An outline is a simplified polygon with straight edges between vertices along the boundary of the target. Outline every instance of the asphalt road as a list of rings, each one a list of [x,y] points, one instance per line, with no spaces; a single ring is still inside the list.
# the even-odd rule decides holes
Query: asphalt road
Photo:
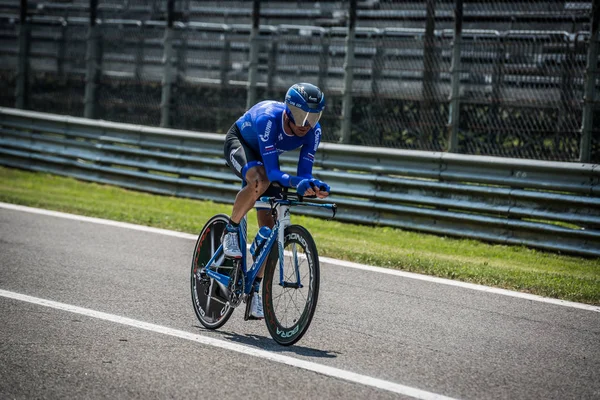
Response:
[[[14,210],[0,208],[0,398],[142,398],[147,399],[186,398],[312,398],[377,399],[445,396],[460,399],[600,399],[600,308],[588,309],[548,303],[450,285],[323,263],[319,303],[313,323],[301,341],[289,348],[279,347],[270,337],[263,321],[243,321],[242,309],[236,310],[227,325],[215,332],[201,328],[190,305],[189,272],[194,239]]]

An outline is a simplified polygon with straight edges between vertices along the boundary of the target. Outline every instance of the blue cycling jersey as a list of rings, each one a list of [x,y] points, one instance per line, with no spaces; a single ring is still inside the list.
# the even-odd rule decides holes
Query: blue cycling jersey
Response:
[[[296,186],[301,179],[312,178],[312,169],[316,152],[320,142],[321,130],[319,122],[303,137],[286,134],[283,127],[283,117],[286,107],[284,103],[273,101],[261,101],[251,108],[240,118],[236,122],[246,143],[254,150],[261,155],[270,182],[277,182],[287,187]],[[281,171],[279,165],[279,153],[296,149],[301,147],[296,178]]]

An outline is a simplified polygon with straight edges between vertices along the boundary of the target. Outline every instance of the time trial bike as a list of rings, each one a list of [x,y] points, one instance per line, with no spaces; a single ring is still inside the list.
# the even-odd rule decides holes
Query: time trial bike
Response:
[[[277,343],[285,346],[292,345],[302,338],[311,323],[317,305],[320,277],[317,247],[309,231],[301,225],[291,225],[291,208],[298,206],[328,209],[335,216],[336,204],[309,201],[301,196],[289,193],[287,188],[282,188],[282,197],[261,197],[256,206],[269,206],[276,223],[266,237],[260,230],[251,247],[253,262],[249,262],[248,252],[242,251],[242,259],[229,259],[224,256],[221,243],[221,238],[229,217],[223,213],[213,216],[202,229],[195,246],[191,269],[191,292],[194,311],[201,324],[208,329],[218,329],[227,322],[235,308],[246,302],[244,320],[252,319],[250,311],[255,279],[262,265],[266,262],[262,286],[262,294],[265,322],[270,334]],[[246,250],[247,216],[240,223],[240,248]]]

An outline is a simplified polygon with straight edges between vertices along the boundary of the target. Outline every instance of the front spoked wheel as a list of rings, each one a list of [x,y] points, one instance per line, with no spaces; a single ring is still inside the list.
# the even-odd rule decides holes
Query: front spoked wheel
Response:
[[[317,305],[319,286],[319,260],[316,246],[312,237],[306,229],[297,225],[291,225],[285,231],[283,262],[280,266],[278,246],[273,246],[267,262],[263,284],[263,297],[265,321],[269,331],[274,340],[285,346],[292,345],[302,338],[311,323]]]
[[[227,290],[216,281],[208,276],[205,271],[205,267],[221,244],[221,237],[228,221],[228,215],[219,214],[212,217],[206,224],[202,230],[196,243],[191,269],[191,291],[193,308],[200,323],[208,329],[217,329],[224,325],[232,314],[233,308],[228,304]],[[222,256],[215,262],[213,269],[222,274],[229,275],[233,269],[233,261]]]

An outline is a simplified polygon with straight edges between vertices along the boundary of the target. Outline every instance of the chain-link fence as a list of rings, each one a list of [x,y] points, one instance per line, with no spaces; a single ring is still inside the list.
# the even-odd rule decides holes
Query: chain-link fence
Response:
[[[584,29],[581,9],[569,13],[565,2],[526,2],[516,5],[508,3],[487,1],[465,6],[465,12],[480,15],[492,9],[489,24],[495,29],[483,33],[472,30],[463,31],[461,71],[470,84],[461,97],[461,116],[458,148],[460,152],[472,154],[484,154],[524,158],[540,158],[552,160],[576,160],[579,156],[583,92],[585,71],[586,49],[583,39],[589,39],[588,32],[579,32],[574,29]]]
[[[308,81],[319,85],[326,92],[328,107],[322,121],[324,141],[362,145],[548,160],[600,162],[600,81],[598,73],[598,34],[591,22],[598,17],[591,0],[575,2],[553,0],[497,1],[424,0],[418,1],[260,1],[259,29],[253,33],[253,1],[176,1],[170,14],[167,0],[92,0],[38,1],[21,24],[19,0],[0,3],[0,74],[1,104],[63,114],[203,131],[224,132],[247,107],[247,99],[282,99],[287,88],[295,82]],[[96,29],[91,29],[90,16],[95,4]],[[257,48],[257,64],[251,60],[252,48]]]
[[[109,20],[100,25],[102,75],[99,77],[97,99],[97,116],[102,119],[117,121],[124,121],[144,125],[159,126],[161,117],[160,108],[161,101],[163,70],[163,39],[165,32],[164,26],[156,26],[151,24],[125,20],[121,21]]]
[[[177,78],[173,100],[174,112],[173,127],[186,129],[225,133],[245,110],[246,98],[245,84],[247,77],[247,60],[249,49],[249,26],[236,29],[220,24],[190,23],[189,25],[175,29],[175,51]]]
[[[86,44],[85,40],[88,30],[87,24],[74,22],[67,24],[63,18],[46,19],[40,18],[39,22],[30,25],[29,72],[29,91],[28,102],[31,109],[60,114],[82,115],[84,105],[83,98],[85,86],[84,72],[86,67]]]

